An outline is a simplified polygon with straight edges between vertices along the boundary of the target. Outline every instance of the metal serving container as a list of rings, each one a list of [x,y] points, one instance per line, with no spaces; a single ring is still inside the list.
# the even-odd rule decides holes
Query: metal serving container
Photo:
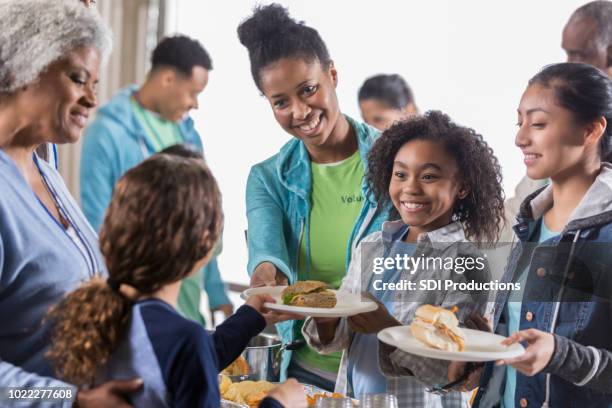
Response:
[[[287,347],[283,347],[282,343],[276,335],[260,334],[252,339],[242,354],[249,366],[249,374],[244,376],[230,376],[233,382],[237,382],[245,380],[251,380],[255,381],[262,380],[266,380],[270,382],[278,382],[280,375],[280,360],[282,352]]]
[[[221,401],[220,408],[249,408],[249,406],[244,404],[236,403],[231,401],[225,400],[222,399]]]

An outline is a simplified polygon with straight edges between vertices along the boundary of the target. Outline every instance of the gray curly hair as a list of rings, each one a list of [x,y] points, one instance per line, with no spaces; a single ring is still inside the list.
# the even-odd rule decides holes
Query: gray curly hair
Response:
[[[111,51],[112,41],[110,31],[96,11],[89,9],[76,0],[0,0],[0,92],[11,93],[22,87],[35,81],[49,65],[63,57],[72,50],[81,46],[93,46],[100,51],[103,61]]]

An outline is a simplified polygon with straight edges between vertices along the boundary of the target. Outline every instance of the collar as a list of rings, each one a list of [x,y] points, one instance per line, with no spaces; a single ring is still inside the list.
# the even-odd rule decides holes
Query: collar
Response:
[[[278,155],[276,168],[277,176],[281,183],[289,190],[308,201],[312,187],[312,181],[310,163],[310,157],[305,145],[301,140],[294,138],[282,147]],[[379,132],[366,124],[360,123],[345,115],[345,116],[356,135],[361,161],[367,169],[367,155]],[[376,203],[364,179],[362,186],[362,190],[367,200],[374,204]]]
[[[463,226],[458,220],[436,230],[420,234],[417,239],[417,244],[427,244],[438,250],[444,250],[450,246],[459,242],[469,242],[466,238]],[[407,225],[401,220],[385,221],[382,227],[382,234],[384,242],[391,242],[395,241],[405,234]]]
[[[603,162],[601,166],[601,171],[580,202],[570,216],[562,234],[568,231],[589,228],[612,221],[612,186],[612,164]],[[514,228],[519,238],[528,237],[531,229],[529,225],[544,215],[553,205],[552,183],[542,188],[529,195],[522,203],[517,218],[517,223]]]

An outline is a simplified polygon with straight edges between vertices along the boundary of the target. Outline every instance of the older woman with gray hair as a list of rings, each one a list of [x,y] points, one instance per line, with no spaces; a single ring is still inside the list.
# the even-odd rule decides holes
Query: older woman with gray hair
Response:
[[[53,378],[54,374],[44,355],[49,342],[49,330],[44,321],[45,313],[66,293],[95,274],[106,274],[96,234],[89,225],[54,168],[37,157],[34,149],[44,143],[74,143],[79,139],[91,111],[97,104],[95,90],[101,61],[108,55],[111,45],[109,30],[96,13],[74,0],[0,0],[0,187],[0,317],[0,407],[28,396],[22,391],[38,387],[59,391],[46,396],[55,400],[57,406],[71,405],[76,396],[79,406],[121,406],[124,402],[117,393],[138,389],[138,381],[108,383],[96,388],[78,392],[73,386]]]

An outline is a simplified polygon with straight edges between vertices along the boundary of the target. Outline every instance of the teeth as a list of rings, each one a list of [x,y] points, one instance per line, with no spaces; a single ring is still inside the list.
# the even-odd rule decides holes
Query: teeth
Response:
[[[402,201],[402,205],[409,209],[418,209],[424,207],[424,204],[417,203],[403,202]]]
[[[539,155],[537,154],[525,154],[524,157],[525,159],[530,160],[536,159]]]
[[[308,123],[300,126],[300,129],[305,132],[308,132],[314,129],[318,125],[320,121],[320,117],[318,116],[314,118]]]
[[[74,117],[78,123],[82,126],[84,126],[87,122],[87,117],[81,114],[73,114]]]

